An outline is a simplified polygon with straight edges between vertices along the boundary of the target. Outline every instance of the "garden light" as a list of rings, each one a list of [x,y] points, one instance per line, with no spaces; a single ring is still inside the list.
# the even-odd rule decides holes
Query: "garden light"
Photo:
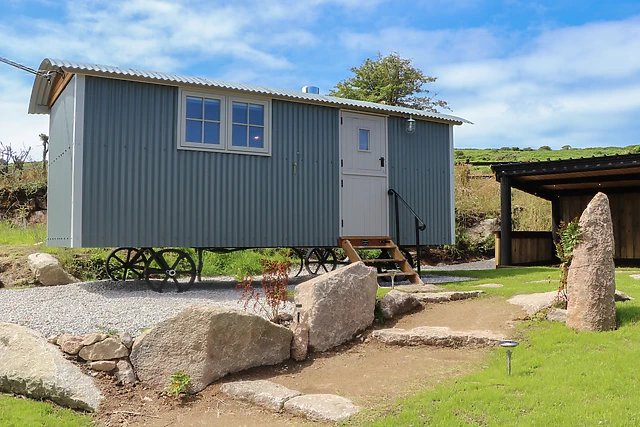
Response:
[[[511,357],[512,353],[511,348],[512,348],[516,347],[519,343],[515,341],[505,340],[507,341],[502,341],[500,342],[500,346],[507,348],[506,354],[507,356],[507,371],[508,375],[511,375]]]

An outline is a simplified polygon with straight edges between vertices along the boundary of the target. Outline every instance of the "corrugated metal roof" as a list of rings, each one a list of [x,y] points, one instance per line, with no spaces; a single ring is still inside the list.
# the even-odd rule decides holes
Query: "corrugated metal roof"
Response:
[[[305,102],[344,107],[360,110],[375,111],[399,115],[410,115],[420,118],[434,119],[459,125],[472,122],[456,116],[375,103],[300,92],[296,91],[270,88],[262,86],[240,84],[210,79],[139,70],[94,64],[90,64],[56,59],[45,58],[38,69],[43,72],[60,70],[71,73],[109,77],[130,80],[154,82],[158,84],[179,85],[187,85],[234,90],[271,96],[277,98],[298,100]],[[49,110],[47,104],[51,85],[43,78],[36,76],[30,100],[29,113],[34,114],[48,114]]]

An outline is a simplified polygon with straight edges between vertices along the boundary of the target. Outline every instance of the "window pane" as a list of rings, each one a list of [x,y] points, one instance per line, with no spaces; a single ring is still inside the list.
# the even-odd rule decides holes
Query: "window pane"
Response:
[[[204,122],[204,143],[209,144],[220,144],[220,124],[211,122]]]
[[[186,142],[191,142],[202,143],[202,122],[193,120],[186,120]]]
[[[204,120],[220,121],[220,100],[205,99],[204,104]]]
[[[370,150],[369,139],[370,131],[367,129],[359,129],[359,150],[365,151],[369,151]]]
[[[257,127],[249,126],[249,147],[256,148],[264,148],[264,144],[263,129],[262,127]]]
[[[247,126],[241,125],[235,125],[234,123],[232,131],[232,146],[245,147],[247,146]]]
[[[202,119],[202,98],[191,97],[187,97],[186,104],[186,117],[193,119]]]
[[[253,104],[249,104],[249,123],[253,125],[257,125],[262,126],[264,125],[264,106]]]
[[[247,114],[248,116],[247,110],[248,104],[244,103],[233,102],[233,123],[247,124]]]

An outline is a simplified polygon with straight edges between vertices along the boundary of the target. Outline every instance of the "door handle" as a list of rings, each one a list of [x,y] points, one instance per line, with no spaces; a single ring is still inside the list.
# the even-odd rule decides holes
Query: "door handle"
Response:
[[[381,157],[379,158],[381,167],[385,167],[385,158],[383,157]]]

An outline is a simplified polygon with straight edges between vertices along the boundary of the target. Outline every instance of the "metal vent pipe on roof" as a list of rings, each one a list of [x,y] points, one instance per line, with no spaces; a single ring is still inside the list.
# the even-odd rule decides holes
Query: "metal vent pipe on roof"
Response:
[[[313,86],[303,86],[302,88],[302,92],[305,93],[316,94],[320,94],[320,90],[319,87]]]

